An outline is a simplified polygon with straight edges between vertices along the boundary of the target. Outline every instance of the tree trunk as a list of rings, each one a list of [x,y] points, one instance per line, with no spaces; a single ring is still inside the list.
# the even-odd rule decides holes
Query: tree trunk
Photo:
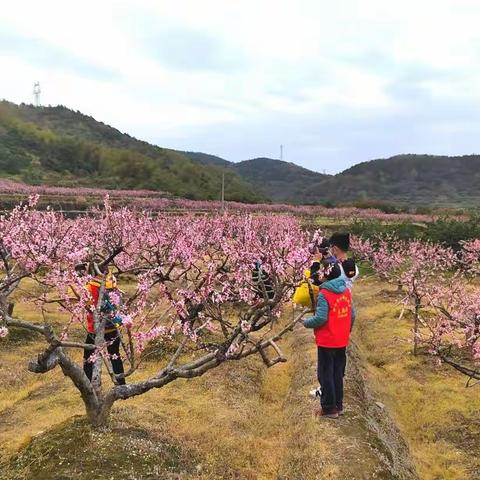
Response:
[[[89,381],[82,368],[75,363],[65,354],[60,347],[56,351],[59,357],[59,364],[64,374],[70,378],[79,391],[84,404],[88,421],[94,427],[100,427],[106,424],[113,404],[116,398],[112,395],[103,396],[101,389],[101,384],[96,386],[100,388],[96,391],[93,384]]]
[[[414,345],[413,352],[414,356],[417,356],[418,352],[418,342],[419,322],[419,316],[420,304],[417,298],[415,305],[414,324]]]
[[[88,421],[93,428],[99,428],[105,426],[108,422],[112,406],[112,403],[107,402],[104,400],[93,405],[91,404],[85,404],[86,413]]]

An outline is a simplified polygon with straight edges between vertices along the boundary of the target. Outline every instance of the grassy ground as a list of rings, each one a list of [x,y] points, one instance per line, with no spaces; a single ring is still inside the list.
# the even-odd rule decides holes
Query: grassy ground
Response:
[[[316,403],[306,395],[315,383],[315,350],[310,332],[299,326],[283,346],[291,361],[266,370],[258,357],[223,366],[196,380],[179,380],[160,390],[117,404],[109,427],[99,431],[92,431],[83,418],[83,408],[78,394],[58,370],[40,376],[25,372],[25,357],[17,351],[22,338],[18,337],[0,345],[0,475],[1,480],[118,479],[282,479],[397,479],[391,472],[385,447],[369,429],[358,379],[349,377],[347,381],[347,415],[340,420],[319,420],[312,415]],[[24,350],[32,357],[39,348],[38,339],[29,338]],[[155,371],[156,365],[153,361],[144,363],[142,375]]]
[[[347,378],[347,415],[339,421],[317,420],[312,413],[316,403],[307,397],[307,392],[315,383],[315,350],[310,333],[299,326],[282,346],[290,361],[266,370],[258,357],[225,365],[196,380],[179,380],[164,388],[116,405],[110,427],[93,432],[83,419],[83,408],[79,395],[58,369],[43,376],[27,373],[26,362],[42,348],[35,335],[13,332],[8,341],[0,343],[0,480],[119,479],[275,479],[279,480],[416,478],[408,467],[408,449],[403,449],[401,440],[392,442],[397,433],[390,421],[392,416],[406,440],[421,480],[480,479],[480,397],[478,387],[466,389],[464,378],[447,366],[435,366],[429,357],[410,355],[411,319],[398,320],[400,310],[395,291],[374,280],[363,280],[356,285],[355,294],[359,315],[354,334],[361,361],[351,358]],[[35,315],[28,305],[19,305],[15,314],[34,319]],[[152,374],[158,367],[155,361],[144,362],[140,375]],[[366,389],[362,379],[364,374],[373,390]]]
[[[402,308],[394,303],[399,300],[394,290],[374,280],[366,280],[356,285],[356,295],[361,314],[356,329],[356,339],[367,367],[369,382],[380,396],[408,442],[421,480],[447,480],[480,479],[480,386],[465,388],[466,378],[449,367],[435,365],[431,358],[423,355],[415,357],[411,354],[412,320],[407,316],[398,320]]]

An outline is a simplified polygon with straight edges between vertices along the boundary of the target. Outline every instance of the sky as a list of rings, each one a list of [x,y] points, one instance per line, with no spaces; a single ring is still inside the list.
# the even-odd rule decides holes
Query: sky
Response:
[[[320,172],[337,173],[356,163],[402,153],[457,154],[480,153],[480,0],[88,0],[82,2],[17,0],[3,3],[0,13],[0,97],[18,103],[33,103],[33,82],[40,81],[42,105],[62,105],[78,110],[134,136],[165,147],[210,153],[234,161],[258,157],[279,158],[282,143],[284,159]]]

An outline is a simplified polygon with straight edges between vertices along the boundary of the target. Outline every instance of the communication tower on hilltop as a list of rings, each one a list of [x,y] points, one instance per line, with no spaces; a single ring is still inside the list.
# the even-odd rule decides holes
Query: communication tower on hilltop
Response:
[[[40,84],[38,81],[34,83],[33,91],[34,99],[34,105],[37,107],[41,106],[40,105],[40,95],[41,91]]]
[[[283,145],[280,145],[280,160],[283,160],[283,147],[284,149]]]

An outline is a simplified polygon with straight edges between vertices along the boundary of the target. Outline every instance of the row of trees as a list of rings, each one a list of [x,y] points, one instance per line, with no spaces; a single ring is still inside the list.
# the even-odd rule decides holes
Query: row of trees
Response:
[[[351,233],[361,237],[375,240],[381,237],[395,236],[399,240],[411,241],[416,239],[432,243],[439,243],[452,248],[456,251],[461,251],[464,240],[472,240],[480,237],[480,219],[477,211],[466,211],[462,214],[451,212],[446,212],[442,215],[433,216],[429,219],[424,216],[417,215],[402,219],[397,216],[390,216],[384,215],[384,219],[358,215],[349,227]]]
[[[31,197],[29,202],[0,217],[0,337],[8,337],[10,331],[31,331],[43,338],[44,347],[29,364],[29,370],[40,374],[58,368],[72,381],[82,397],[89,420],[95,425],[105,424],[114,403],[162,387],[179,378],[194,378],[224,363],[258,353],[267,366],[286,360],[277,342],[295,325],[299,317],[283,322],[278,321],[283,305],[289,300],[309,261],[308,235],[295,217],[234,215],[210,216],[155,216],[125,208],[113,210],[107,200],[103,209],[94,210],[87,216],[71,219],[51,210],[36,209],[38,197]],[[405,308],[414,312],[413,341],[415,354],[424,351],[451,365],[472,379],[480,380],[477,364],[480,359],[480,288],[476,281],[480,268],[480,240],[464,242],[460,252],[435,244],[418,241],[407,242],[391,237],[375,241],[356,238],[351,241],[355,254],[368,261],[381,278],[400,287]],[[104,332],[109,320],[100,303],[93,305],[85,286],[95,272],[105,272],[107,267],[113,269],[126,292],[118,306],[126,371],[121,377],[113,373]],[[89,381],[75,352],[84,349],[92,349],[93,377]],[[93,312],[96,333],[94,345],[84,344],[86,310]],[[30,321],[17,315],[16,302],[27,304],[37,312],[38,321]],[[140,365],[153,353],[154,347],[159,368],[154,375],[146,376]],[[29,338],[20,336],[24,341],[11,342],[11,348],[22,350]],[[127,378],[127,385],[118,384],[123,377]],[[101,291],[107,287],[103,276]],[[81,265],[88,265],[87,274]]]
[[[224,363],[259,353],[268,366],[285,360],[277,341],[295,325],[297,317],[286,323],[277,322],[284,303],[289,300],[308,260],[307,238],[299,223],[291,217],[209,216],[154,217],[125,208],[114,211],[106,202],[105,208],[73,221],[51,210],[41,211],[36,210],[37,197],[32,197],[28,205],[19,206],[0,220],[0,336],[7,336],[9,331],[21,329],[34,332],[44,339],[45,348],[29,364],[29,371],[43,373],[58,367],[73,383],[80,393],[89,419],[94,426],[104,424],[114,403],[166,385],[179,378],[192,378]],[[92,277],[77,267],[87,263],[97,271],[104,271],[109,264],[128,292],[118,308],[123,324],[127,385],[118,385],[119,378],[111,370],[104,333],[107,320],[100,303],[94,306],[84,284]],[[88,381],[81,364],[72,353],[85,348],[94,350],[92,382]],[[140,367],[153,343],[160,358],[156,374],[146,377]],[[96,330],[94,345],[84,345],[86,309],[93,311]],[[34,322],[17,316],[15,302],[26,302],[36,310],[41,320]],[[263,275],[251,275],[254,265],[262,269]],[[16,341],[11,347],[21,350],[25,344]],[[106,381],[102,372],[110,375],[113,385]]]
[[[174,198],[168,193],[151,190],[130,190],[81,187],[67,187],[43,185],[30,185],[0,178],[0,194],[7,194],[22,195],[26,198],[30,195],[39,195],[58,198],[59,203],[72,198],[87,197],[95,197],[97,201],[107,195],[121,203],[156,211],[168,209],[172,210],[201,211],[215,212],[221,210],[221,202],[213,200],[194,200],[183,198]],[[386,213],[376,208],[336,207],[329,208],[318,205],[301,205],[258,203],[244,203],[233,201],[228,201],[224,204],[229,210],[250,213],[278,213],[312,217],[325,217],[341,221],[350,219],[358,221],[353,225],[355,231],[368,231],[373,235],[384,231],[390,225],[398,229],[399,223],[426,222],[439,221],[435,216],[431,215],[404,213]],[[456,216],[459,221],[466,222],[469,218]]]
[[[478,275],[480,271],[480,240],[464,241],[459,251],[441,245],[418,240],[406,241],[391,237],[375,240],[364,239],[357,237],[352,242],[353,249],[357,256],[369,262],[375,273],[387,282],[398,286],[398,290],[402,293],[402,302],[405,308],[412,312],[414,321],[413,330],[413,353],[417,354],[422,350],[447,363],[468,376],[469,382],[480,379],[480,285],[478,285]]]

